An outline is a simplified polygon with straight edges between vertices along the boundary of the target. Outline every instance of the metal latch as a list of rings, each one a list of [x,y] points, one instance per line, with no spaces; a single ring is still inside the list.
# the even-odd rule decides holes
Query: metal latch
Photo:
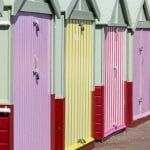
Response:
[[[84,31],[85,27],[84,28],[84,23],[82,22],[80,22],[79,25],[81,27],[81,31]]]
[[[139,48],[139,53],[141,54],[143,50],[143,46]]]
[[[77,140],[77,143],[85,144],[86,142],[86,140],[82,138],[81,138]]]
[[[0,108],[0,113],[11,113],[11,109],[6,106],[4,108]]]
[[[117,66],[115,66],[114,65],[113,70],[117,71]]]
[[[39,29],[39,24],[37,20],[35,21],[33,21],[33,26],[37,27],[36,28],[36,32],[37,32],[41,29]]]
[[[37,58],[38,57],[34,56],[34,69],[32,71],[34,77],[35,77],[36,83],[38,86],[38,81],[40,78],[38,65],[37,60]]]
[[[142,97],[137,100],[139,100],[139,104],[143,102],[143,98]]]
[[[37,82],[40,78],[39,74],[39,70],[40,69],[36,68],[32,71],[33,73],[33,77],[34,75]]]
[[[113,126],[116,130],[117,128],[117,124],[114,123]]]
[[[115,66],[113,67],[115,78],[117,75],[117,66]]]

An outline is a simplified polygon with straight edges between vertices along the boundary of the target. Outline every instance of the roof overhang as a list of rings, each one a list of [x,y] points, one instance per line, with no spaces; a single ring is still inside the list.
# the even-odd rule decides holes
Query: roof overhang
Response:
[[[49,0],[49,4],[51,7],[49,8],[52,8],[55,15],[59,18],[60,18],[60,8],[59,4],[57,0]],[[16,15],[17,13],[22,7],[26,1],[27,0],[15,0],[14,5],[13,15]]]
[[[121,4],[122,10],[125,18],[127,22],[127,26],[126,24],[127,27],[130,23],[131,25],[131,19],[129,11],[127,5],[127,1],[125,0],[112,0],[114,1],[106,0],[108,1],[104,0],[99,0],[95,1],[99,4],[97,6],[102,16],[101,17],[100,21],[96,21],[96,24],[99,25],[113,25],[111,24],[116,25],[112,23],[111,20],[112,17],[115,10],[119,3]],[[120,25],[122,26],[121,24],[117,24],[120,26]]]
[[[101,15],[100,20],[96,20],[96,25],[108,25],[111,19],[111,17],[116,5],[116,0],[110,0],[112,1],[108,0],[95,0],[96,2],[97,7]]]
[[[147,16],[148,20],[150,20],[150,0],[145,0],[144,2],[144,6],[145,12]]]
[[[0,15],[2,15],[3,14],[4,2],[5,1],[1,0],[0,3]]]
[[[68,19],[71,15],[78,1],[79,0],[71,0],[67,8],[65,9],[67,10],[60,10],[65,13],[65,19]],[[100,12],[97,5],[96,0],[87,0],[87,1],[91,7],[93,13],[95,17],[99,20],[100,20]]]
[[[128,0],[123,0],[125,7],[126,5],[126,10],[128,17],[129,23],[129,27],[127,27],[133,31],[135,31],[135,30],[137,26],[139,16],[144,4],[144,1],[146,0],[136,0],[139,2],[138,5],[134,5],[131,3],[134,3],[130,0],[126,1]],[[133,10],[137,10],[134,12],[133,14]]]
[[[92,6],[92,9],[94,14],[99,21],[100,19],[100,15],[101,17],[100,11],[98,7],[97,2],[94,0],[88,0],[90,5]]]
[[[25,2],[27,0],[15,0],[14,4],[14,8],[13,15],[16,15],[17,13],[21,8]]]
[[[57,0],[49,0],[50,5],[51,4],[55,14],[58,18],[60,18],[61,12],[59,4]]]
[[[65,12],[65,17],[67,20],[70,16],[74,8],[78,1],[79,0],[72,0],[69,5],[67,9],[63,12]]]
[[[120,2],[124,11],[124,13],[128,23],[128,26],[131,26],[132,25],[132,21],[129,10],[127,2],[127,0],[120,0]]]

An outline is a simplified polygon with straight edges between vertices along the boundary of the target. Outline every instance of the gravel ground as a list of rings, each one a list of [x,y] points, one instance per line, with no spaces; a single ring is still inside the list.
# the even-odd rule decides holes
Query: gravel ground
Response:
[[[108,139],[103,143],[97,142],[95,144],[96,148],[92,149],[95,150],[150,150],[150,121],[146,122],[145,123],[134,128],[128,128],[124,131],[121,133],[111,137]]]

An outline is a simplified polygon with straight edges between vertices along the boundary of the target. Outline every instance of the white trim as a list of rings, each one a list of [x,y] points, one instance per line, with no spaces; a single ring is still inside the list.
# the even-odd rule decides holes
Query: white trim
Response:
[[[95,27],[95,22],[93,22],[91,23],[92,29],[91,30],[92,34],[91,32],[92,36],[91,39],[92,37],[92,56],[93,54],[92,59],[92,91],[94,91],[95,87],[95,29],[94,31]]]
[[[51,38],[50,52],[49,51],[50,55],[50,80],[49,89],[51,94],[52,94],[56,93],[54,91],[54,26],[55,28],[54,18],[52,18],[51,23],[51,30],[50,28],[51,32],[51,33],[50,37],[51,35],[50,40]]]
[[[64,99],[66,98],[63,96],[59,96],[55,95],[55,99],[65,100]]]
[[[62,38],[62,42],[61,40],[62,44],[60,45],[62,45],[61,54],[61,97],[64,97],[65,93],[65,87],[64,89],[65,85],[64,87],[65,83],[65,73],[64,72],[65,68],[64,70],[65,66],[65,51],[66,47],[65,38],[66,35],[64,34],[66,34],[64,24],[65,24],[64,17],[62,17],[62,25],[61,23],[62,29],[62,36],[61,34]]]
[[[10,21],[0,21],[0,26],[10,26],[10,24],[11,26]]]
[[[4,108],[0,108],[0,113],[11,113],[11,109],[6,106]]]
[[[145,117],[150,115],[150,111],[147,111],[149,112],[139,114],[135,116],[133,116],[133,120],[135,121],[139,119],[141,119]]]
[[[8,99],[0,99],[0,105],[7,105],[11,104],[10,101],[9,97]]]

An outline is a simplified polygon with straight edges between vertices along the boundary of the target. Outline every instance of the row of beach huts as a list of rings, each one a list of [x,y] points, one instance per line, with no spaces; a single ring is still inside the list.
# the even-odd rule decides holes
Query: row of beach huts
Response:
[[[146,120],[150,119],[150,0],[0,0],[0,150],[75,150],[80,149],[85,150],[89,150],[93,148],[95,140],[103,141],[108,137],[113,134],[121,131],[128,127],[133,127]]]

